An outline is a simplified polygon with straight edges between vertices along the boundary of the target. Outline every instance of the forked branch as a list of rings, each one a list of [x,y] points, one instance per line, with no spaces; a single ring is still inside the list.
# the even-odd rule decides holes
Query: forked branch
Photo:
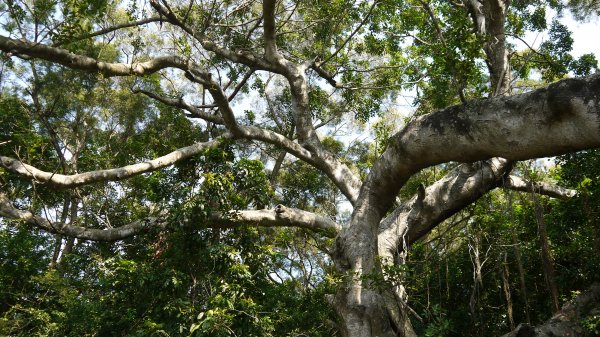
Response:
[[[486,161],[467,164],[462,164],[448,173],[447,175],[430,186],[422,189],[420,193],[404,203],[383,220],[379,232],[379,246],[380,252],[390,253],[413,243],[428,233],[439,224],[502,183],[504,174],[511,169],[511,165],[506,159],[498,158],[493,158]]]
[[[200,118],[209,122],[216,124],[225,124],[222,118],[218,116],[205,112],[202,108],[214,108],[218,105],[213,104],[206,106],[198,107],[187,103],[181,98],[177,99],[163,96],[157,94],[146,90],[140,89],[133,89],[132,92],[137,93],[141,93],[166,105],[179,108],[188,111],[189,113],[188,117],[196,118]]]
[[[113,181],[121,180],[144,173],[158,170],[190,157],[201,153],[206,150],[217,146],[225,139],[231,136],[225,135],[219,139],[207,142],[194,144],[174,151],[168,154],[149,161],[144,162],[111,169],[99,170],[70,175],[65,175],[44,171],[13,158],[0,156],[0,166],[28,178],[41,182],[50,184],[62,188],[70,188],[98,182]]]
[[[9,219],[22,221],[46,231],[80,239],[98,241],[117,241],[154,229],[164,229],[167,225],[167,214],[163,214],[136,221],[120,227],[104,229],[87,228],[62,222],[53,222],[43,217],[36,215],[29,211],[17,209],[5,195],[0,192],[0,216]],[[301,210],[278,205],[274,209],[231,211],[224,214],[212,214],[204,225],[210,228],[225,228],[241,226],[280,227],[295,227],[309,229],[331,237],[335,236],[340,229],[340,225],[328,218],[312,213]]]
[[[161,217],[150,217],[143,220],[138,220],[126,225],[119,227],[107,229],[101,229],[87,228],[59,222],[52,222],[45,218],[34,214],[30,211],[20,210],[14,207],[10,201],[4,194],[0,193],[0,216],[8,219],[19,220],[39,228],[48,232],[86,240],[103,241],[115,241],[124,239],[135,235],[143,231],[153,228],[163,228],[166,224]]]
[[[166,68],[176,68],[184,70],[188,70],[194,67],[188,61],[181,57],[177,56],[167,56],[157,57],[144,62],[137,62],[129,64],[104,62],[91,57],[75,54],[65,49],[45,45],[23,40],[19,40],[13,39],[0,35],[0,50],[10,54],[23,58],[36,58],[60,64],[72,69],[97,72],[101,73],[105,76],[124,76],[137,75],[139,76],[148,75]]]
[[[510,175],[504,182],[503,186],[506,188],[517,191],[526,192],[531,192],[532,187],[535,192],[539,194],[544,195],[555,198],[564,199],[568,199],[573,197],[577,195],[577,191],[572,189],[568,189],[560,186],[545,182],[529,182],[519,177]]]
[[[252,68],[277,72],[279,68],[257,54],[247,51],[233,51],[221,46],[210,39],[201,31],[195,30],[191,28],[178,18],[176,14],[169,8],[161,4],[156,0],[151,0],[150,3],[153,8],[160,14],[164,16],[165,20],[174,25],[179,27],[201,44],[204,49],[233,62],[246,65]]]

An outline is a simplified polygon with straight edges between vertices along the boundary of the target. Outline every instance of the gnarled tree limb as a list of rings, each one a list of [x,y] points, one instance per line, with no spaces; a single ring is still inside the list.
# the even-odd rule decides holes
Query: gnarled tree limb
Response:
[[[44,230],[53,233],[81,239],[99,241],[115,241],[124,239],[130,237],[150,228],[162,228],[167,224],[159,217],[150,217],[143,220],[138,220],[126,225],[119,227],[107,229],[96,229],[77,226],[59,222],[52,222],[45,218],[36,215],[28,211],[16,209],[4,194],[0,193],[0,216],[10,219],[20,220]]]
[[[158,170],[171,165],[179,161],[201,153],[210,148],[218,146],[222,140],[230,137],[228,134],[219,139],[207,142],[194,144],[174,151],[168,154],[146,162],[129,165],[117,168],[92,171],[70,175],[66,175],[43,171],[30,165],[21,162],[20,160],[4,156],[0,156],[0,166],[28,178],[63,188],[72,188],[78,186],[99,182],[120,180],[144,173]]]
[[[404,249],[403,245],[410,245],[425,235],[442,222],[493,189],[500,186],[518,191],[529,192],[531,184],[518,177],[514,176],[505,177],[505,173],[510,171],[512,164],[504,158],[493,158],[486,161],[482,161],[471,164],[462,164],[450,172],[444,177],[423,190],[422,195],[416,195],[396,209],[381,222],[379,230],[379,252],[393,252]],[[573,197],[577,191],[560,187],[549,183],[541,182],[533,184],[536,191],[541,194],[562,199]]]
[[[92,71],[99,72],[106,76],[112,76],[147,75],[166,68],[175,68],[186,70],[194,68],[192,64],[183,58],[178,56],[163,56],[154,58],[144,62],[137,62],[130,64],[105,62],[86,56],[75,54],[65,49],[45,45],[23,40],[12,39],[5,36],[0,35],[0,50],[21,57],[26,56],[41,59],[63,65],[69,68],[87,71]]]
[[[331,237],[335,236],[342,227],[334,221],[326,217],[302,210],[293,208],[289,208],[282,205],[277,205],[274,209],[231,211],[225,214],[213,215],[209,218],[209,222],[208,227],[228,227],[237,226],[241,224],[268,227],[297,227],[304,228],[316,231],[321,231]]]
[[[364,194],[365,200],[369,205],[380,209],[382,215],[390,207],[400,188],[411,175],[423,168],[449,161],[472,162],[498,156],[512,160],[520,160],[548,156],[600,146],[600,101],[597,96],[600,91],[600,74],[583,78],[562,80],[547,87],[523,94],[471,101],[465,104],[455,106],[421,117],[410,123],[401,131],[392,137],[388,147],[374,166],[366,183],[369,189],[376,190],[378,194]]]
[[[511,163],[505,159],[499,158],[493,158],[489,160],[470,164],[462,164],[451,171],[444,177],[428,187],[423,189],[422,193],[405,202],[382,221],[379,231],[379,253],[388,254],[403,249],[428,233],[439,224],[468,205],[472,203],[491,190],[502,184],[504,173],[510,169]]]
[[[530,182],[526,181],[520,177],[511,175],[504,180],[503,187],[513,190],[517,191],[526,192],[530,192],[532,188],[535,192],[539,194],[544,195],[555,198],[564,199],[568,199],[573,197],[577,195],[577,191],[572,189],[568,189],[560,186],[545,182]]]
[[[273,209],[233,211],[222,214],[214,214],[209,217],[205,225],[210,228],[221,228],[241,226],[282,227],[295,227],[304,228],[320,232],[333,238],[342,227],[331,219],[309,212],[293,208],[288,208],[280,204]],[[116,241],[130,237],[153,228],[163,228],[168,224],[165,220],[166,214],[135,221],[129,224],[119,227],[107,229],[96,229],[67,224],[63,222],[54,222],[25,210],[20,210],[14,207],[9,199],[4,194],[0,192],[0,217],[22,221],[49,232],[86,240],[103,241]]]

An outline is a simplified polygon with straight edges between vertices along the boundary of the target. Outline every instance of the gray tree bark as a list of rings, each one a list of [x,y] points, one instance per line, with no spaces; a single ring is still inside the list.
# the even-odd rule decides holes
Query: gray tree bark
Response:
[[[237,121],[226,90],[211,78],[211,73],[184,58],[170,55],[154,57],[144,62],[129,64],[104,62],[53,46],[0,36],[0,50],[23,59],[37,58],[79,70],[101,73],[105,76],[141,76],[169,68],[182,70],[190,81],[201,84],[211,95],[220,116],[215,117],[184,101],[165,98],[146,92],[148,96],[212,123],[221,124],[228,130],[220,139],[186,146],[156,159],[127,166],[68,175],[45,171],[9,157],[0,157],[0,166],[30,179],[64,188],[127,178],[171,165],[219,144],[223,140],[250,140],[271,144],[318,169],[329,177],[354,207],[350,223],[343,228],[327,218],[292,208],[279,207],[271,210],[252,210],[237,212],[226,217],[216,215],[210,219],[215,227],[245,224],[306,227],[336,237],[333,260],[344,281],[333,302],[340,319],[340,330],[345,337],[415,336],[409,320],[406,293],[400,280],[386,280],[391,285],[381,290],[373,280],[385,276],[386,266],[401,264],[410,244],[423,237],[439,224],[496,187],[522,188],[521,181],[508,177],[513,161],[561,154],[578,150],[600,147],[600,75],[562,81],[531,92],[510,96],[510,73],[504,31],[507,2],[464,0],[464,5],[472,16],[476,32],[486,38],[485,50],[491,79],[492,91],[488,99],[474,100],[417,118],[390,139],[388,147],[375,163],[364,182],[345,164],[323,146],[316,132],[309,104],[307,73],[311,68],[336,88],[338,83],[320,67],[328,61],[296,64],[285,58],[277,47],[276,0],[263,0],[264,53],[227,50],[200,32],[187,26],[170,8],[154,0],[150,3],[165,22],[178,27],[207,51],[235,63],[281,75],[287,80],[292,97],[291,108],[296,129],[295,139],[254,125],[242,125]],[[16,208],[5,193],[0,193],[0,216],[18,219],[54,233],[83,239],[113,241],[139,234],[151,228],[161,228],[165,225],[164,214],[159,213],[117,228],[93,229],[63,222],[53,223],[26,210]],[[450,161],[464,163],[430,186],[421,188],[415,197],[395,205],[398,192],[411,176],[425,168]],[[572,192],[544,186],[550,194],[568,196]]]

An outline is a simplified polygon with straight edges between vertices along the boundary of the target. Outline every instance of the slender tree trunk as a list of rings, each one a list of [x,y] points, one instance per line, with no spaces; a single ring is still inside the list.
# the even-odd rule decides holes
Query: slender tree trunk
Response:
[[[75,244],[75,238],[69,236],[66,240],[65,244],[60,255],[60,260],[58,261],[59,265],[69,254],[71,254]],[[72,199],[70,203],[70,223],[75,225],[78,215],[78,205],[77,200]]]
[[[56,267],[60,253],[62,245],[62,241],[63,239],[62,235],[56,234],[55,236],[54,234],[55,242],[52,257],[49,266],[50,269],[54,269]]]
[[[592,227],[594,231],[593,239],[594,243],[594,251],[596,256],[600,258],[600,222],[596,221],[596,218],[593,213],[590,206],[589,201],[589,195],[585,194],[583,198],[583,208],[586,215],[586,221],[587,225]]]
[[[58,258],[60,255],[60,250],[62,247],[62,235],[58,234],[54,235],[54,248],[52,252],[52,260],[50,260],[50,265],[47,267],[51,269],[55,269],[58,262]]]
[[[62,246],[63,236],[58,234],[54,236],[55,238],[55,243],[52,258],[48,268],[52,269],[55,268],[58,262]],[[60,219],[61,223],[66,223],[69,214],[70,208],[70,197],[71,196],[67,195],[63,203],[62,211]]]
[[[271,186],[275,186],[277,185],[277,181],[279,177],[280,170],[286,155],[286,151],[282,151],[278,156],[273,167],[273,169],[269,178]]]
[[[509,268],[507,260],[507,256],[508,255],[504,254],[504,259],[501,268],[500,272],[503,283],[503,289],[505,297],[507,304],[507,313],[510,329],[513,330],[515,329],[513,314],[513,305],[511,295],[509,279]]]
[[[473,283],[471,295],[469,305],[470,310],[474,327],[479,333],[479,311],[478,307],[479,297],[480,291],[483,286],[482,271],[484,262],[482,262],[481,256],[480,245],[479,232],[473,238],[473,243],[469,243],[469,252],[473,267]]]
[[[71,237],[70,237],[66,239],[66,242],[63,249],[62,250],[61,257],[61,261],[64,260],[65,257],[72,253],[73,247],[74,247],[75,239]]]
[[[511,192],[509,192],[509,202],[511,225],[511,234],[513,250],[517,264],[518,269],[520,286],[521,296],[523,297],[524,305],[524,309],[527,323],[530,324],[531,322],[529,308],[527,286],[526,287],[525,275],[520,248],[520,242],[519,242],[516,230],[516,222],[514,216],[513,200],[513,196]]]
[[[542,265],[546,283],[549,292],[551,296],[553,312],[557,312],[560,310],[557,287],[554,281],[554,265],[549,246],[549,241],[547,233],[546,226],[543,216],[543,211],[537,196],[531,184],[531,194],[534,205],[534,209],[535,217],[538,227],[541,249],[541,253]]]
[[[450,295],[449,276],[449,270],[448,255],[448,251],[447,244],[445,244],[445,275],[446,295],[446,300],[448,300],[450,299]]]
[[[513,250],[516,259],[519,276],[520,289],[524,304],[524,310],[527,323],[531,323],[530,312],[529,307],[527,286],[526,285],[525,275],[520,248],[520,244],[517,235],[516,230],[513,223],[511,227],[511,234],[512,238]]]

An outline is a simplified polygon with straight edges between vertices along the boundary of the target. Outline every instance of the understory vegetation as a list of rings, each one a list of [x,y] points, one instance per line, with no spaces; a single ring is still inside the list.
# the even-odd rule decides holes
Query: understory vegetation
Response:
[[[538,327],[600,280],[600,126],[600,78],[595,54],[571,55],[574,41],[562,18],[572,14],[577,21],[595,20],[600,11],[597,1],[471,0],[277,1],[5,0],[0,5],[0,336],[232,336],[457,337],[502,336],[524,323]],[[600,337],[600,307],[576,309],[579,337]],[[532,33],[545,36],[543,43],[527,44]]]

